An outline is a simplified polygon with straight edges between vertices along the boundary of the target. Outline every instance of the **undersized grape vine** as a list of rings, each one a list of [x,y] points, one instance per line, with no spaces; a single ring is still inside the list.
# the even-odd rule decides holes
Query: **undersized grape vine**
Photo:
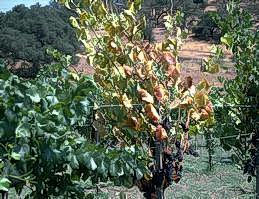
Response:
[[[216,125],[214,129],[217,131],[216,136],[217,137],[237,135],[237,138],[222,140],[220,141],[225,150],[235,150],[235,159],[244,168],[244,173],[249,175],[248,180],[249,182],[253,179],[250,177],[258,175],[259,170],[256,173],[256,153],[258,153],[259,143],[256,144],[256,138],[258,141],[259,103],[258,91],[259,89],[259,63],[258,61],[259,53],[258,49],[259,39],[258,29],[253,31],[253,22],[252,17],[247,11],[240,9],[240,1],[230,1],[227,6],[226,15],[223,17],[217,14],[213,14],[212,16],[214,20],[218,25],[222,32],[221,43],[229,49],[233,54],[233,59],[235,63],[234,67],[236,72],[236,75],[234,79],[229,80],[222,78],[220,79],[225,87],[216,89],[213,95],[214,104],[221,105],[222,108],[215,110]],[[257,194],[259,191],[259,180],[257,183]],[[259,169],[259,162],[257,162],[258,168]]]

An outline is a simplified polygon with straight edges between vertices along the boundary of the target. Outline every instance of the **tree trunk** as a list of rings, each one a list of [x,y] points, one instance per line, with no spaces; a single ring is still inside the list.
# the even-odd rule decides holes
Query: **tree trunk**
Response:
[[[155,152],[156,156],[156,173],[157,171],[160,175],[161,170],[162,172],[163,167],[162,160],[163,162],[162,158],[163,160],[162,153],[163,149],[162,148],[162,142],[156,141],[156,154]],[[162,182],[160,183],[159,181],[159,186],[156,187],[156,191],[157,199],[161,199],[165,198],[162,196],[164,196],[163,191]],[[161,174],[162,176],[162,173]]]

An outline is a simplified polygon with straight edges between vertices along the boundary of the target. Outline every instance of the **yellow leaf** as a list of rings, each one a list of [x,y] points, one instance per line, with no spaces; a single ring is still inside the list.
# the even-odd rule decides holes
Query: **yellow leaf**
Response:
[[[113,48],[117,48],[118,47],[115,42],[112,41],[111,44],[112,49]]]
[[[159,51],[160,53],[162,50],[163,43],[159,42],[161,43],[156,43],[155,46],[155,50]]]
[[[130,98],[129,100],[127,96],[125,93],[122,97],[122,101],[124,106],[129,109],[130,109],[134,106],[132,106],[132,101]]]
[[[131,49],[130,54],[129,52],[129,56],[132,62],[135,62],[134,49]]]
[[[145,62],[145,70],[147,74],[147,75],[151,75],[152,73],[152,67],[153,61],[147,61],[149,62]]]
[[[207,105],[208,101],[208,96],[204,93],[200,91],[199,91],[194,95],[194,99],[195,105],[198,107],[196,108],[201,108]]]
[[[145,60],[145,56],[143,51],[141,50],[138,55],[138,57],[139,61],[143,63]]]
[[[209,91],[210,87],[209,82],[205,79],[204,79],[200,82],[198,82],[200,83],[196,86],[197,90],[201,91],[202,90]]]
[[[198,121],[200,118],[200,114],[198,113],[196,113],[198,112],[193,109],[191,109],[190,112],[190,117],[196,121]]]
[[[80,81],[78,80],[80,79],[78,75],[78,74],[71,72],[71,74],[74,80]]]

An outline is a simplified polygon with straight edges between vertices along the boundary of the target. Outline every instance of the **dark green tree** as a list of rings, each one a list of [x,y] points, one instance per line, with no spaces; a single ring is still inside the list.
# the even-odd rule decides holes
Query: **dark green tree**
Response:
[[[54,60],[46,54],[46,49],[56,49],[65,54],[72,55],[74,58],[79,49],[80,45],[76,38],[76,34],[68,22],[71,12],[65,8],[53,2],[49,5],[43,7],[39,4],[34,5],[29,8],[22,4],[15,6],[12,10],[5,13],[0,13],[0,57],[10,59],[14,61],[14,64],[17,61],[23,60],[33,64],[35,66],[43,65],[47,63],[50,63]]]

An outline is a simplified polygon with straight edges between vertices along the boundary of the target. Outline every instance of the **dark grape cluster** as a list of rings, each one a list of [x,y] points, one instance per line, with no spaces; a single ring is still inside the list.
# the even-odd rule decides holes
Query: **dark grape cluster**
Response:
[[[176,147],[176,153],[164,152],[163,157],[163,169],[159,169],[159,170],[155,169],[154,164],[151,168],[150,166],[150,172],[151,170],[153,176],[152,179],[148,180],[144,178],[143,178],[136,183],[140,191],[144,193],[145,194],[143,194],[145,198],[150,199],[156,194],[156,187],[162,187],[164,191],[169,185],[170,185],[174,182],[177,183],[179,182],[182,176],[182,172],[183,168],[182,166],[183,158],[183,152],[180,146],[180,142],[178,140],[175,145]]]

